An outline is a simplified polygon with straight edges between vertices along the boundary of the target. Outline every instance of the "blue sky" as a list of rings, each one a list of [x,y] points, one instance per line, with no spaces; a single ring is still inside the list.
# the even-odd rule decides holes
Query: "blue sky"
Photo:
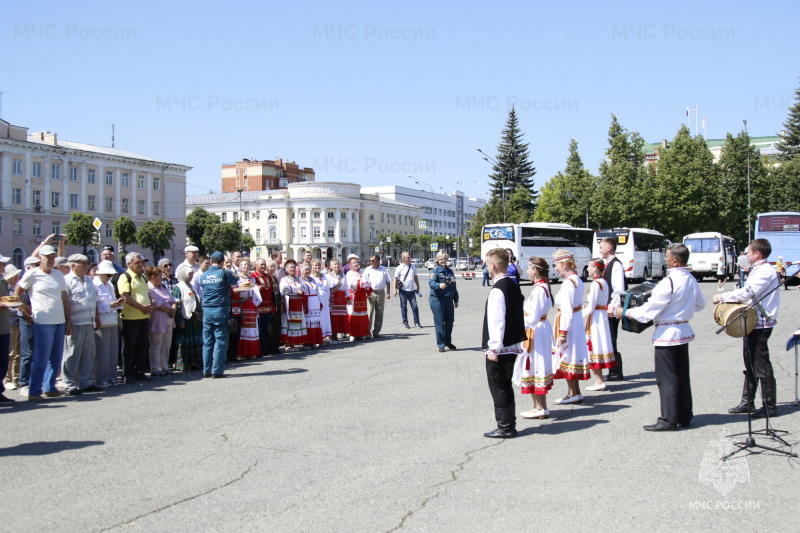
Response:
[[[365,185],[412,184],[409,173],[437,189],[462,189],[472,197],[485,194],[488,165],[474,149],[494,155],[511,103],[515,103],[537,173],[536,188],[564,167],[570,138],[576,138],[585,166],[595,173],[607,146],[607,132],[612,112],[628,130],[640,132],[649,143],[672,138],[686,118],[686,108],[698,106],[699,122],[705,114],[709,139],[740,131],[745,118],[752,136],[775,135],[781,129],[800,79],[795,53],[799,3],[781,0],[762,5],[749,2],[708,3],[677,1],[668,3],[499,1],[494,3],[409,1],[393,4],[374,2],[234,2],[204,5],[186,2],[17,2],[4,5],[1,27],[3,119],[31,129],[56,131],[61,139],[109,146],[112,123],[116,123],[116,147],[194,167],[187,177],[189,195],[220,189],[220,165],[247,158],[268,159],[278,156],[316,169],[318,181],[345,181]]]

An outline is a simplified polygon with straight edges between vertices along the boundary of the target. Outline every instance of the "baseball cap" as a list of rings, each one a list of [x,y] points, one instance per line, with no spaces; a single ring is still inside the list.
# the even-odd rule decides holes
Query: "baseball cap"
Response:
[[[111,251],[113,254],[114,250],[114,247],[110,245],[105,245],[102,249],[102,251]]]
[[[158,267],[163,267],[166,265],[170,265],[173,263],[172,262],[169,258],[163,257],[165,258],[161,258],[158,263]]]
[[[44,245],[40,248],[39,253],[39,255],[51,255],[58,254],[56,250],[53,246],[49,245]]]
[[[224,254],[221,252],[217,251],[213,253],[212,253],[210,257],[211,261],[215,262],[219,262],[224,260]]]

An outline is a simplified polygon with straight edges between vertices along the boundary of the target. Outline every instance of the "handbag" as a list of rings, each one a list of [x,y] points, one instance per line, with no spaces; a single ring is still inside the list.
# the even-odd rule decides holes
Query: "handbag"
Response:
[[[409,273],[411,269],[410,265],[407,269],[402,281],[399,278],[395,278],[395,286],[396,290],[402,290],[403,285],[408,276]]]
[[[115,327],[119,328],[120,326],[118,318],[118,313],[114,312],[115,313],[103,313],[99,314],[100,320],[100,328],[106,328]]]

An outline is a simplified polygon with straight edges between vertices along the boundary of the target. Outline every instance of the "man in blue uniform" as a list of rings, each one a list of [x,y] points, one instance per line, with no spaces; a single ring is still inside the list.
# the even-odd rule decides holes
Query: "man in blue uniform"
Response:
[[[224,255],[217,251],[210,256],[211,267],[205,272],[200,275],[200,284],[203,289],[203,378],[224,378],[225,360],[229,335],[228,322],[231,302],[230,289],[237,285],[238,279],[232,272],[220,267],[224,261]]]
[[[454,308],[458,307],[459,296],[456,287],[455,276],[452,270],[447,267],[448,255],[440,252],[436,257],[437,266],[430,274],[429,284],[430,290],[429,302],[432,310],[435,326],[437,344],[440,352],[444,352],[446,347],[454,351],[457,347],[452,344],[451,337],[454,319]]]

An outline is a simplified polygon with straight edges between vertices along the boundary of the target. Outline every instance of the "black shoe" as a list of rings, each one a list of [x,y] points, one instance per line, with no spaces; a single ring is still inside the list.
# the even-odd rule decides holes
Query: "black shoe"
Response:
[[[144,373],[139,373],[135,375],[135,379],[137,380],[144,381],[149,381],[152,379]]]
[[[663,431],[676,431],[676,426],[659,421],[656,424],[643,426],[645,431],[652,431],[656,432]]]
[[[408,323],[404,323],[403,325],[404,329],[410,329],[410,327]]]
[[[764,418],[766,415],[766,408],[762,407],[754,412],[752,415],[753,418]],[[778,417],[779,415],[777,407],[769,408],[768,413],[770,418]]]
[[[212,376],[212,374],[205,374],[204,372],[203,377],[204,378],[211,378]]]
[[[441,347],[437,349],[439,350],[438,351],[441,353],[445,352],[446,351],[445,348]]]
[[[16,402],[12,399],[5,397],[1,392],[0,395],[0,403],[14,403]]]
[[[423,326],[419,323],[415,323],[415,327],[418,328],[420,328],[420,330]]]
[[[455,345],[451,344],[446,344],[446,347],[450,349],[451,350],[455,350],[457,349]]]
[[[77,389],[72,389],[68,391],[65,391],[67,395],[72,396],[78,396],[82,394],[82,391],[81,391]]]
[[[380,338],[381,336],[381,335],[377,333],[374,333],[370,336],[373,338]]]
[[[105,390],[103,389],[94,384],[90,386],[83,389],[81,389],[81,392],[87,393],[91,393],[102,392]]]
[[[735,407],[728,409],[728,414],[746,414],[748,411],[753,412],[754,406],[752,403],[748,404],[747,402],[743,402]]]
[[[619,374],[613,374],[609,373],[604,379],[604,381],[613,381],[611,382],[619,381],[623,381],[624,379],[623,375]]]
[[[517,430],[512,428],[513,429],[506,429],[497,427],[498,428],[490,432],[484,434],[485,437],[492,438],[503,438],[501,439],[515,438],[517,435]]]
[[[211,377],[213,379],[218,379],[227,377],[226,375],[222,374],[212,374]]]

